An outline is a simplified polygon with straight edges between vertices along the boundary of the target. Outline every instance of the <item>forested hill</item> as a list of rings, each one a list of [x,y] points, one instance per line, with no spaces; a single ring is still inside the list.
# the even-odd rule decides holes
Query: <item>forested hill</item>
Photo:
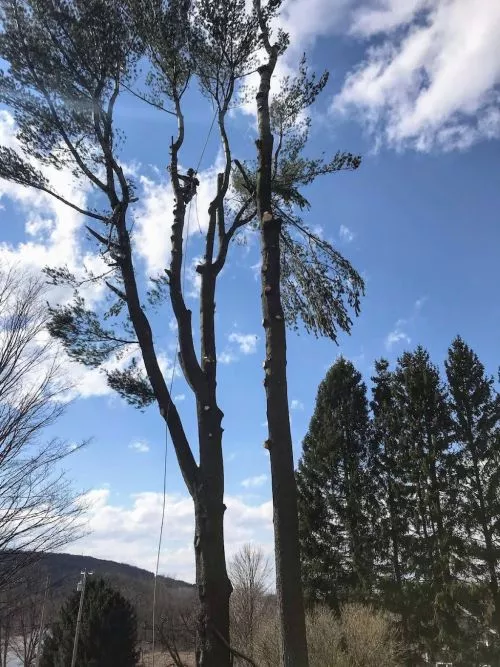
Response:
[[[68,586],[74,588],[82,570],[86,569],[113,582],[129,583],[132,588],[137,588],[137,586],[152,584],[154,576],[152,572],[130,565],[113,561],[99,559],[87,556],[58,553],[45,553],[38,565],[50,579],[54,588],[64,588]],[[160,576],[159,579],[165,587],[172,588],[193,587],[189,583],[169,577]]]

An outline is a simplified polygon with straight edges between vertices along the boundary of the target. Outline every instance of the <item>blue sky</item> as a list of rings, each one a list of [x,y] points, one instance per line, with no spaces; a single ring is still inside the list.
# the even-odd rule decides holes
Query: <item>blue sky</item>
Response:
[[[495,0],[394,0],[372,1],[288,0],[281,20],[292,36],[292,47],[279,71],[290,72],[304,48],[315,68],[331,70],[330,82],[315,110],[309,153],[344,149],[364,154],[359,172],[334,175],[318,182],[306,193],[313,206],[306,223],[320,228],[366,277],[366,295],[350,336],[341,335],[338,343],[290,333],[288,341],[289,396],[296,458],[313,410],[317,386],[339,353],[351,359],[369,380],[373,360],[383,355],[394,361],[403,350],[422,343],[440,363],[452,338],[459,332],[475,349],[495,376],[500,362],[500,302],[498,292],[500,133],[499,89],[500,77],[500,9]],[[108,390],[99,374],[71,367],[77,384],[74,399],[53,432],[71,442],[92,438],[90,445],[67,460],[67,469],[77,488],[87,491],[94,504],[89,516],[90,535],[70,547],[70,551],[129,562],[153,569],[161,505],[164,426],[155,409],[136,412]],[[219,402],[224,413],[228,553],[252,539],[269,551],[273,548],[268,456],[262,445],[266,435],[262,369],[263,353],[257,239],[250,235],[245,245],[235,246],[220,281],[217,308],[219,367]],[[123,158],[139,184],[135,229],[139,273],[144,277],[164,266],[168,253],[171,196],[164,172],[172,129],[167,118],[124,95],[117,118],[127,135]],[[95,250],[84,238],[81,218],[36,194],[29,195],[16,185],[0,184],[3,226],[0,248],[0,262],[16,262],[35,269],[64,260],[72,267],[96,263]],[[193,578],[191,505],[170,448],[168,466],[166,536],[160,570],[188,579]],[[212,134],[201,166],[199,195],[191,208],[187,286],[194,312],[198,303],[191,264],[202,251],[196,218],[203,227],[213,186],[219,148],[216,133]],[[196,165],[212,119],[212,111],[195,92],[187,109],[188,130],[182,164]],[[235,112],[230,126],[237,157],[253,156],[254,118],[246,109]],[[164,308],[153,320],[166,365],[171,368],[175,337],[170,309]],[[181,376],[175,376],[173,392],[193,443],[197,441],[193,401]],[[0,116],[0,143],[12,144],[15,127],[4,111]],[[84,201],[86,196],[66,174],[56,174],[57,185]],[[99,308],[102,291],[87,294]]]

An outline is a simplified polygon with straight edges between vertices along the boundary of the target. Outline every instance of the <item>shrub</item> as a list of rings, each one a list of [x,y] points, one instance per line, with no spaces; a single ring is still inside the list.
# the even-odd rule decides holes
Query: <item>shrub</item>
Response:
[[[400,667],[403,663],[403,650],[391,619],[386,613],[360,604],[348,604],[343,607],[339,618],[328,607],[318,606],[307,613],[307,631],[310,667],[387,667]],[[279,667],[279,628],[275,618],[263,619],[256,642],[255,654],[259,667]]]

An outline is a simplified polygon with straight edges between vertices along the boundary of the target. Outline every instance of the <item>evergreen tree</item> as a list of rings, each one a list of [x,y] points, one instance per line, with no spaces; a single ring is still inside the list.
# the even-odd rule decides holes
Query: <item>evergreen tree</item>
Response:
[[[136,615],[131,603],[102,579],[89,579],[86,585],[79,639],[76,667],[134,667],[138,660]],[[75,592],[62,607],[58,619],[53,626],[49,637],[45,640],[40,663],[41,667],[67,667],[71,661],[80,597],[80,593]]]
[[[384,608],[396,613],[401,617],[402,633],[406,646],[410,644],[409,602],[407,594],[409,573],[408,564],[410,553],[409,515],[411,500],[407,482],[409,470],[409,461],[407,448],[403,446],[401,435],[401,420],[399,416],[394,395],[394,376],[386,359],[375,361],[375,375],[372,379],[372,400],[370,404],[373,418],[372,431],[372,455],[370,459],[370,473],[376,496],[378,512],[375,523],[376,579],[380,601]]]
[[[300,533],[304,586],[309,598],[325,601],[336,608],[347,600],[366,599],[370,593],[372,574],[372,543],[369,517],[372,498],[367,470],[369,451],[369,421],[366,388],[359,373],[350,361],[340,358],[329,370],[318,391],[315,411],[303,444],[303,454],[297,473]]]
[[[394,386],[395,408],[400,427],[399,440],[404,452],[403,482],[409,494],[409,539],[407,564],[410,574],[412,620],[411,625],[423,647],[433,656],[437,656],[448,647],[450,652],[462,633],[457,624],[457,607],[453,598],[454,592],[453,576],[460,564],[460,546],[456,538],[457,520],[457,485],[455,475],[456,457],[452,450],[452,426],[446,392],[437,369],[431,362],[427,351],[420,346],[414,352],[402,354],[394,374]]]
[[[483,365],[476,354],[461,338],[457,337],[450,346],[445,364],[448,382],[453,423],[453,435],[457,451],[460,488],[461,492],[459,501],[460,522],[463,528],[468,547],[468,562],[472,567],[472,574],[478,577],[479,581],[486,584],[493,611],[491,620],[496,631],[500,633],[499,551],[498,546],[500,535],[500,397],[493,387],[493,379],[487,376]]]

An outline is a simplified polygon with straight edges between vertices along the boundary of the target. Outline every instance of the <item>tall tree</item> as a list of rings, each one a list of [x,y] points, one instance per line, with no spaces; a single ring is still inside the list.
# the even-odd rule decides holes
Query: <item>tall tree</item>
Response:
[[[255,11],[259,22],[261,38],[267,57],[258,69],[260,79],[256,100],[259,139],[257,143],[258,154],[255,191],[257,218],[260,228],[262,265],[261,274],[263,323],[266,345],[265,384],[268,431],[266,446],[270,454],[273,497],[277,595],[282,641],[282,659],[285,667],[307,667],[308,662],[304,608],[301,581],[296,491],[287,387],[286,318],[295,324],[300,318],[308,329],[335,339],[338,326],[349,331],[350,321],[346,313],[344,296],[357,311],[363,284],[361,278],[330,245],[310,232],[294,211],[309,206],[299,188],[314,181],[317,176],[345,169],[356,169],[360,163],[360,158],[347,153],[337,154],[332,161],[306,159],[302,154],[307,142],[310,124],[307,110],[325,86],[328,76],[326,72],[317,82],[314,76],[309,76],[303,59],[298,77],[285,80],[278,95],[270,102],[271,83],[278,59],[283,53],[288,43],[288,36],[280,31],[274,41],[270,31],[269,8],[281,5],[280,0],[272,2],[264,9],[260,0],[254,0]],[[277,134],[278,140],[275,148],[273,132]]]
[[[371,452],[369,472],[374,485],[378,511],[375,522],[376,575],[377,587],[381,593],[382,603],[386,609],[401,615],[402,625],[402,634],[406,645],[410,646],[410,624],[408,620],[409,608],[406,592],[409,572],[408,565],[410,540],[409,525],[409,511],[412,505],[407,483],[409,467],[408,449],[401,433],[401,420],[396,407],[394,393],[394,379],[387,360],[381,359],[375,362],[375,374],[372,378],[372,400],[370,404],[373,419]]]
[[[494,388],[493,378],[487,376],[484,366],[476,354],[461,338],[457,337],[450,346],[445,364],[449,390],[453,422],[453,438],[457,451],[460,491],[459,516],[466,538],[469,551],[468,559],[474,564],[473,570],[479,581],[487,583],[493,609],[492,620],[493,626],[500,637],[499,547],[500,543],[500,397]]]
[[[413,576],[415,597],[411,602],[417,618],[413,624],[432,656],[443,646],[451,647],[459,636],[457,605],[454,596],[454,576],[460,568],[461,549],[457,534],[457,482],[455,473],[456,455],[452,449],[452,424],[449,412],[446,391],[437,368],[431,362],[427,351],[419,346],[414,352],[402,354],[394,374],[394,393],[397,415],[400,422],[400,439],[408,458],[405,482],[411,492],[410,533],[412,537],[407,564]]]
[[[217,365],[214,315],[217,283],[233,240],[244,226],[256,222],[256,182],[240,162],[235,176],[227,119],[242,80],[254,70],[262,30],[278,13],[280,2],[246,11],[244,0],[226,2],[167,0],[0,0],[2,19],[0,54],[7,66],[0,79],[0,98],[15,114],[19,150],[0,149],[0,173],[2,177],[50,194],[87,217],[89,239],[97,244],[102,258],[102,273],[74,276],[64,267],[47,269],[54,283],[65,283],[77,291],[73,303],[51,309],[51,333],[60,339],[72,358],[91,367],[104,367],[109,385],[137,408],[156,405],[169,430],[181,470],[195,507],[195,556],[200,608],[197,638],[197,663],[204,667],[229,666],[229,599],[231,588],[225,565],[222,438],[222,413],[217,400]],[[139,97],[176,125],[166,162],[175,199],[171,226],[166,215],[166,229],[172,231],[170,267],[154,278],[149,294],[136,272],[137,253],[132,228],[137,190],[120,157],[121,132],[115,121],[115,109],[123,92]],[[196,175],[179,173],[188,125],[185,96],[192,84],[199,84],[212,104],[225,159],[208,210],[203,259],[196,268],[201,280],[199,324],[200,353],[196,353],[194,327],[184,288],[186,261],[183,238],[188,236],[189,207],[196,190]],[[349,328],[348,307],[357,305],[362,282],[350,264],[293,218],[295,232],[303,235],[304,243],[282,230],[290,251],[283,283],[288,289],[288,312],[301,315],[309,326],[315,326],[300,295],[305,283],[318,286],[315,299],[324,321]],[[167,298],[178,324],[179,365],[195,397],[199,458],[188,439],[160,364],[157,332],[149,312]],[[307,133],[296,132],[288,120],[273,162],[278,166],[272,188],[288,206],[304,201],[297,189],[334,167],[300,157]],[[289,583],[289,593],[282,606],[290,610],[287,632],[301,638],[300,585],[295,554],[293,466],[289,437],[281,449],[290,495],[275,496],[277,534],[289,527],[291,567],[278,567],[279,591],[283,575]],[[91,193],[91,204],[79,206],[55,189],[46,176],[46,167],[69,168]],[[88,280],[104,285],[109,298],[109,309],[91,310],[79,289]],[[147,65],[146,92],[138,92],[137,63]],[[109,371],[109,363],[121,356],[123,369]],[[301,117],[300,109],[293,105],[287,113],[291,119]],[[276,359],[284,360],[284,348],[276,348]],[[277,540],[280,564],[283,553]]]
[[[86,585],[78,647],[76,667],[135,667],[138,661],[137,642],[137,625],[135,612],[130,602],[100,578],[90,578]],[[80,593],[75,592],[62,607],[58,619],[53,623],[48,636],[45,640],[40,663],[41,667],[65,667],[71,662],[80,598]]]
[[[303,574],[306,590],[311,598],[328,603],[338,609],[342,603],[353,599],[363,600],[369,598],[372,581],[373,558],[370,519],[373,496],[368,470],[370,427],[365,385],[360,374],[350,361],[340,358],[330,369],[318,389],[315,410],[303,443],[303,454],[298,467],[297,477]]]

